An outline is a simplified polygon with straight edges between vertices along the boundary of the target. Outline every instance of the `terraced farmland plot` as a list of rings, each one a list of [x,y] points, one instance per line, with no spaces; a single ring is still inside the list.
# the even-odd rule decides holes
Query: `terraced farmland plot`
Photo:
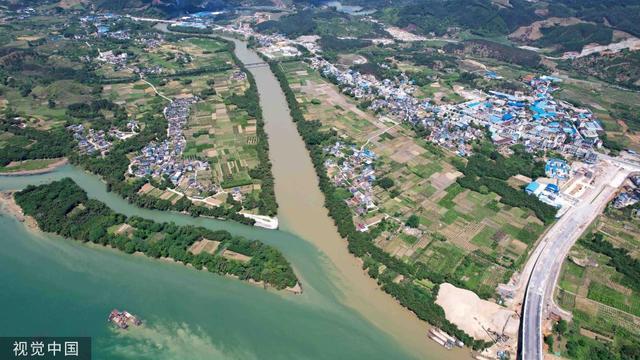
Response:
[[[578,242],[571,250],[568,258],[563,265],[556,295],[558,302],[564,309],[572,312],[582,335],[589,336],[590,332],[594,332],[615,342],[622,341],[632,334],[636,337],[640,332],[640,295],[624,273],[618,272],[611,262],[611,258],[604,254],[585,247],[585,243]],[[628,253],[634,258],[638,232],[638,224],[633,220],[624,220],[617,210],[611,210],[606,212],[597,219],[593,231],[604,235],[603,239],[617,248],[632,250]]]
[[[257,153],[255,149],[257,142],[257,129],[256,120],[250,117],[246,111],[239,109],[235,106],[225,104],[220,94],[195,104],[189,122],[189,128],[185,133],[188,145],[184,155],[202,158],[206,158],[212,164],[212,171],[204,173],[200,176],[209,177],[209,182],[226,187],[240,186],[254,183],[247,172],[258,164]],[[220,87],[221,93],[231,93],[242,94],[247,85],[238,81],[232,81],[222,76],[216,76],[214,80],[216,85]]]
[[[150,49],[134,48],[132,50],[135,60],[130,62],[129,66],[138,66],[142,68],[148,68],[159,67],[163,70],[159,73],[168,75],[183,71],[198,69],[206,67],[214,67],[232,64],[232,59],[230,55],[226,50],[226,46],[224,43],[211,39],[193,38],[176,42],[166,42],[155,48]],[[126,71],[115,73],[108,73],[108,67],[106,67],[105,74],[112,77],[122,76],[126,76]]]

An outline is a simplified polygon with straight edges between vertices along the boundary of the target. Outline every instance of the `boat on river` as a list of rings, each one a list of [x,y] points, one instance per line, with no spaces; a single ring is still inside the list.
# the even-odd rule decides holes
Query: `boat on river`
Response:
[[[447,349],[451,349],[455,346],[461,347],[465,345],[461,341],[450,335],[440,329],[436,328],[433,328],[429,330],[428,336],[437,343]]]
[[[121,312],[117,309],[113,309],[109,315],[107,320],[112,323],[118,327],[122,329],[127,329],[131,325],[140,326],[143,322],[135,316],[130,313],[126,311]]]

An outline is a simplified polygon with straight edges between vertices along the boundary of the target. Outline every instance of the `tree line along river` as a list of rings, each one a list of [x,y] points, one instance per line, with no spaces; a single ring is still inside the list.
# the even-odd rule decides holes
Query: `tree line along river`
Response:
[[[467,350],[446,350],[426,337],[427,326],[397,302],[377,288],[377,284],[361,270],[359,261],[348,253],[346,242],[340,238],[324,207],[314,170],[303,143],[289,115],[286,102],[277,81],[267,66],[252,66],[250,70],[256,79],[269,140],[281,229],[276,231],[254,228],[234,223],[138,208],[107,190],[98,178],[70,165],[47,174],[17,177],[0,177],[0,191],[21,189],[30,184],[41,184],[69,176],[92,197],[104,202],[116,212],[184,225],[190,224],[215,229],[221,229],[276,246],[292,264],[304,287],[303,295],[269,291],[239,281],[193,270],[183,266],[120,253],[114,250],[81,244],[52,235],[31,232],[11,216],[0,216],[0,275],[4,284],[0,304],[0,336],[50,335],[55,336],[93,336],[94,359],[214,359],[218,358],[259,359],[395,359],[412,358],[443,359],[470,358]],[[125,309],[140,316],[145,322],[145,326],[117,332],[105,322],[111,308]],[[263,61],[241,41],[230,39],[236,43],[236,54],[243,63],[254,64]]]

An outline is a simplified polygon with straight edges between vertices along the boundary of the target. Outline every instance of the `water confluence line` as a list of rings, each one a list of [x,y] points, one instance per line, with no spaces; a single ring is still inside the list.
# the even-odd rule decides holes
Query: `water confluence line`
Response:
[[[447,350],[434,342],[428,339],[427,334],[430,327],[413,313],[380,289],[376,281],[368,276],[361,266],[361,261],[349,253],[346,240],[340,237],[333,221],[324,205],[324,196],[320,191],[318,179],[309,154],[291,117],[289,108],[279,83],[269,67],[265,66],[256,66],[247,69],[254,77],[259,95],[269,142],[269,156],[272,161],[275,191],[279,206],[280,229],[298,236],[321,251],[332,264],[331,282],[339,289],[342,303],[357,312],[373,325],[390,336],[407,351],[417,358],[433,360],[440,359],[468,359],[472,356],[468,349]],[[211,38],[220,38],[235,43],[234,55],[244,64],[263,62],[256,52],[247,48],[246,42],[235,38],[216,34],[207,36]],[[164,23],[156,26],[159,31],[170,32]]]
[[[416,357],[432,359],[463,359],[471,357],[468,350],[460,349],[449,351],[427,338],[428,324],[380,289],[376,281],[368,276],[361,266],[361,261],[349,253],[346,240],[339,236],[333,220],[329,218],[327,210],[324,205],[324,196],[320,191],[318,179],[309,154],[292,118],[285,97],[275,76],[267,66],[248,67],[255,80],[265,121],[265,128],[269,141],[269,156],[272,162],[276,196],[279,204],[279,216],[281,229],[299,236],[316,247],[327,256],[334,268],[332,280],[341,291],[341,302],[359,313],[375,326],[389,335]],[[246,47],[246,42],[234,38],[222,37],[235,43],[234,53],[243,64],[262,62],[257,54]]]

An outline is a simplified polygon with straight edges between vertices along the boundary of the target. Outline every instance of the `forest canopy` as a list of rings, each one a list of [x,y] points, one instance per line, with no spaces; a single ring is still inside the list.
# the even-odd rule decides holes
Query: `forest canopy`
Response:
[[[88,198],[86,192],[68,177],[61,180],[38,186],[30,186],[15,194],[16,201],[22,208],[25,214],[33,217],[43,231],[50,232],[80,241],[112,246],[128,253],[140,252],[154,258],[165,257],[222,275],[226,274],[236,276],[242,280],[262,281],[279,289],[296,286],[297,279],[289,263],[277,249],[255,240],[251,241],[231,234],[223,230],[214,231],[203,227],[179,226],[173,223],[159,223],[138,217],[129,217],[115,212],[98,200]],[[203,239],[219,242],[217,249],[210,253],[202,251],[196,255],[188,249],[196,242]],[[227,250],[241,255],[242,259],[238,260],[224,256]]]

